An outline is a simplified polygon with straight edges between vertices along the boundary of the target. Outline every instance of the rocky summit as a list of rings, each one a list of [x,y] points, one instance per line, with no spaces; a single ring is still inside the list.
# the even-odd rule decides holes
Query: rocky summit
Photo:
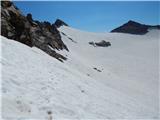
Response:
[[[1,35],[14,40],[18,41],[31,47],[35,46],[42,50],[51,56],[61,61],[68,59],[54,50],[60,50],[64,49],[68,51],[68,49],[61,39],[61,37],[59,32],[56,28],[65,23],[60,20],[57,20],[56,22],[52,24],[46,21],[42,22],[34,20],[33,21],[32,14],[27,14],[27,16],[24,16],[21,12],[12,2],[8,1],[2,1],[1,4]]]
[[[160,29],[160,25],[148,25],[142,24],[131,20],[121,26],[112,30],[111,32],[126,33],[134,34],[141,35],[146,34],[147,33],[149,29]]]
[[[68,26],[68,24],[67,24],[63,21],[59,19],[58,18],[55,22],[55,25],[58,29],[59,27],[65,25],[63,26]]]

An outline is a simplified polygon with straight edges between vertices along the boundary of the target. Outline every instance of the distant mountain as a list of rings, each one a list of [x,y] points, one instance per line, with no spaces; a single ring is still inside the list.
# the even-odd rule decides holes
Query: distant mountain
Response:
[[[57,29],[58,26],[65,24],[65,23],[59,20],[52,24],[46,21],[42,22],[38,21],[32,19],[32,14],[27,14],[27,16],[22,15],[21,11],[11,2],[9,1],[2,1],[1,4],[1,35],[14,40],[18,41],[31,47],[33,47],[34,46],[39,48],[51,56],[61,61],[66,59],[67,58],[59,54],[55,51],[55,49],[59,50],[66,49],[68,52],[68,49],[61,39],[61,37],[59,32]]]
[[[112,30],[111,32],[126,33],[134,34],[141,35],[142,35],[147,33],[149,29],[160,29],[160,25],[154,25],[156,26],[152,25],[148,25],[142,24],[131,20],[121,26]]]

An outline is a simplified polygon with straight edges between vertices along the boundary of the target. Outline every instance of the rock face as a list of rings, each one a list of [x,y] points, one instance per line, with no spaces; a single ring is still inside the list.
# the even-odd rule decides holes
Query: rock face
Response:
[[[160,29],[160,25],[156,25],[154,26],[141,24],[137,22],[133,21],[129,20],[131,21],[129,21],[121,26],[111,31],[112,32],[127,33],[133,34],[142,35],[147,33],[149,29]]]
[[[55,23],[55,25],[57,28],[64,25],[64,26],[68,26],[68,24],[67,24],[61,20],[59,19],[57,19]]]
[[[7,37],[7,38],[16,40],[27,45],[32,46],[32,42],[30,37],[29,34],[29,30],[30,26],[27,20],[24,16],[22,16],[20,11],[14,6],[12,2],[6,1],[2,1],[1,4],[1,35]]]
[[[2,1],[1,4],[1,35],[14,40],[18,41],[31,47],[33,46],[37,47],[45,52],[51,56],[61,61],[65,60],[67,59],[63,56],[57,53],[56,53],[55,49],[59,50],[66,49],[68,52],[68,49],[61,39],[60,33],[59,32],[56,27],[58,26],[56,24],[52,24],[46,21],[44,22],[34,21],[31,14],[27,14],[27,16],[22,15],[21,11],[11,2],[9,1]]]

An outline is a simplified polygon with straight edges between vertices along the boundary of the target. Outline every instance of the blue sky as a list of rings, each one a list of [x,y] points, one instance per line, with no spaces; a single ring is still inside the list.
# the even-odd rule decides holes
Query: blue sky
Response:
[[[135,1],[131,2],[127,1],[123,2],[109,1],[98,2],[98,1],[91,2],[83,1],[79,2],[75,1],[70,2],[56,1],[25,1],[14,1],[15,4],[23,13],[25,15],[28,13],[32,13],[33,19],[43,21],[48,21],[52,23],[58,18],[62,19],[64,21],[71,26],[79,29],[88,31],[97,32],[103,32],[110,31],[115,28],[128,21],[129,20],[134,20],[141,23],[148,24],[159,24],[160,20],[159,21],[160,9],[160,2],[155,2],[151,1],[149,2]]]

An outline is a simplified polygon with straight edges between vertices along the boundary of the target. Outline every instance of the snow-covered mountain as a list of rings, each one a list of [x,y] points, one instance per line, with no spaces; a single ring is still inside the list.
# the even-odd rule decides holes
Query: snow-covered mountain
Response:
[[[2,67],[2,117],[6,119],[9,118],[22,120],[23,119],[69,119],[147,119],[158,119],[159,113],[159,95],[158,91],[159,84],[159,80],[158,76],[159,72],[158,65],[159,55],[158,51],[159,45],[159,38],[160,30],[152,30],[144,35],[134,35],[119,33],[93,33],[81,31],[67,26],[62,26],[59,28],[63,42],[68,47],[69,51],[64,50],[56,52],[68,58],[64,63],[58,61],[37,48],[33,47],[31,48],[16,41],[13,41],[1,36],[1,44],[2,50],[0,62]],[[90,45],[89,42],[99,42],[103,40],[111,43],[111,46],[107,47],[101,47]]]

